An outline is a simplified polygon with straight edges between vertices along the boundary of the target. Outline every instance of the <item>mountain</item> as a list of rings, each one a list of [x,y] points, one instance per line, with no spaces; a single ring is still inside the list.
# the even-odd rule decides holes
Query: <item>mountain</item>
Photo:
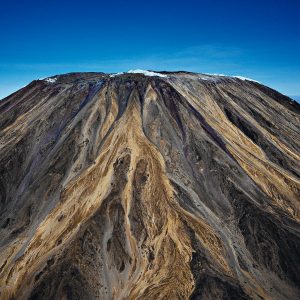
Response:
[[[289,97],[293,99],[299,103],[300,103],[300,96],[291,96]]]
[[[37,80],[0,102],[0,299],[269,299],[300,299],[300,209],[299,205],[300,177],[300,104],[261,84],[246,78],[178,72],[133,71],[116,74],[92,73],[74,73]]]

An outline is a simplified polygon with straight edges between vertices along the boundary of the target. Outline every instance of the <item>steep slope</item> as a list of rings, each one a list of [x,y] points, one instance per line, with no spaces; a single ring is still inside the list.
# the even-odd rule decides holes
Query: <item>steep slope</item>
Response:
[[[109,75],[102,73],[73,73],[36,81],[0,102],[0,299],[300,299],[300,207],[299,202],[300,180],[300,107],[296,102],[256,82],[240,78],[182,72],[161,74],[152,72],[133,71],[126,73]]]

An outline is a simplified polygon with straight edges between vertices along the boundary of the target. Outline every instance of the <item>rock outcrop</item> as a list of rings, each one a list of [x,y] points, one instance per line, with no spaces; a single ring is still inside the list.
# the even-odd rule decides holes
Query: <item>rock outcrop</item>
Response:
[[[257,82],[241,78],[180,72],[133,72],[120,74],[88,73],[73,73],[35,81],[0,102],[0,299],[276,299],[300,299],[300,104]]]

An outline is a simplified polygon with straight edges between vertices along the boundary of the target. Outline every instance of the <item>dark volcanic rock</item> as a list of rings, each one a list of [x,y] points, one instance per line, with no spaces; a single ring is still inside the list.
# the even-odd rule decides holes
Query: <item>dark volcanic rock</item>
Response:
[[[207,75],[184,72],[165,72],[147,74],[128,73],[111,75],[101,73],[73,73],[35,81],[0,102],[0,299],[262,299],[300,299],[300,229],[299,225],[300,157],[300,106],[294,101],[258,83],[233,77]]]

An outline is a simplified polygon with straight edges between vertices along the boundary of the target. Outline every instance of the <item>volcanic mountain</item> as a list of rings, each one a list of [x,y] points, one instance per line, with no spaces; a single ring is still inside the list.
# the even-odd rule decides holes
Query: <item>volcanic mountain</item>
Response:
[[[34,81],[0,102],[0,299],[270,299],[300,299],[300,107],[298,103],[259,83],[246,78],[199,74],[186,72],[156,72],[138,70],[116,74],[92,73],[72,73]]]

